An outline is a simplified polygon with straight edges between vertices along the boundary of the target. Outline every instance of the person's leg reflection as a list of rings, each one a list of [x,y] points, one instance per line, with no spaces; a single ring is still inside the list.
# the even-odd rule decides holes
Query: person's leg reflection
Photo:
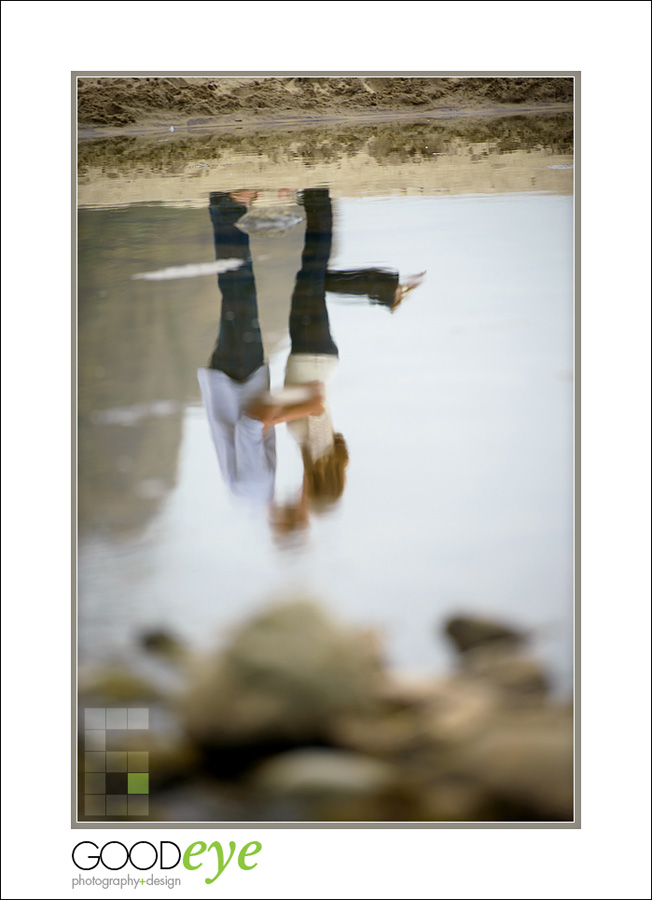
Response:
[[[265,364],[261,332],[258,322],[257,298],[248,236],[235,226],[246,211],[246,202],[254,192],[240,191],[230,194],[213,192],[209,200],[217,260],[237,260],[239,267],[218,274],[218,281],[222,296],[221,320],[217,341],[208,366],[199,369],[198,378],[220,467],[226,483],[234,494],[258,506],[268,506],[273,500],[276,460],[274,428],[267,428],[250,412],[261,396],[269,390],[269,368]]]
[[[264,363],[262,338],[258,318],[257,297],[248,235],[236,227],[236,223],[248,209],[239,194],[212,193],[210,197],[210,214],[213,226],[215,251],[217,260],[237,259],[242,262],[238,268],[219,274],[218,282],[222,296],[221,318],[217,342],[208,367],[222,371],[235,380],[244,381]]]
[[[304,249],[302,256],[302,266],[297,275],[292,299],[289,325],[291,341],[291,353],[324,354],[338,356],[338,349],[331,336],[326,301],[326,274],[332,246],[332,209],[328,189],[310,189],[303,192],[303,202],[307,220]]]

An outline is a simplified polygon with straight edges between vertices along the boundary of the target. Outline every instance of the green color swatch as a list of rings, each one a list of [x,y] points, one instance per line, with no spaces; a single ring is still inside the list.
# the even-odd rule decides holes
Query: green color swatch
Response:
[[[149,794],[149,777],[148,773],[130,773],[128,775],[128,794]]]

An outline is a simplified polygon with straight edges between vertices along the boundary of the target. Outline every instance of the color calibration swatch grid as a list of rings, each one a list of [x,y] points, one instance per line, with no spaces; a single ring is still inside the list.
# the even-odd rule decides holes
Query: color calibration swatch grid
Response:
[[[84,813],[88,816],[147,816],[149,812],[149,752],[123,749],[127,741],[125,732],[142,731],[149,729],[149,710],[145,708],[85,708],[83,716],[84,740]]]

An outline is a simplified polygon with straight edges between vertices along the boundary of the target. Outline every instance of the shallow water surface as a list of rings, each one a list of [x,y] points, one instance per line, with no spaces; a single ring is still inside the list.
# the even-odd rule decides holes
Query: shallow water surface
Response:
[[[183,141],[162,149],[117,141],[82,145],[79,202],[79,647],[81,663],[128,659],[138,664],[140,634],[155,627],[173,631],[200,648],[221,640],[231,627],[269,601],[297,595],[315,597],[346,621],[380,630],[389,661],[404,670],[436,673],[451,662],[439,628],[449,614],[473,611],[530,629],[559,689],[570,689],[572,659],[572,439],[573,319],[572,164],[566,126],[532,118],[521,126],[501,120],[480,134],[413,127],[367,129],[357,139],[323,132],[310,145],[288,132],[259,145]],[[411,276],[426,273],[393,312],[386,289],[371,277],[366,292],[326,280],[328,325],[340,359],[325,388],[334,430],[344,436],[349,458],[343,495],[325,511],[300,502],[305,464],[289,424],[277,424],[273,505],[253,506],[234,495],[219,465],[198,381],[198,370],[207,366],[219,334],[222,294],[215,272],[153,279],[135,276],[215,262],[214,229],[209,212],[210,197],[245,191],[248,227],[238,229],[249,243],[263,352],[269,363],[272,394],[283,386],[290,347],[290,313],[310,227],[305,198],[315,191],[330,202],[333,228],[325,265],[330,272],[383,271],[405,286]],[[289,507],[301,526],[289,531],[272,525]],[[241,329],[243,346],[258,338]]]

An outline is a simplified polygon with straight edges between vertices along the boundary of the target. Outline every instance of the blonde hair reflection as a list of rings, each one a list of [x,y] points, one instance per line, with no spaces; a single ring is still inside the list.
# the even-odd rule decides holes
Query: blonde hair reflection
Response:
[[[348,448],[342,434],[335,432],[333,446],[330,452],[314,461],[310,455],[309,451],[305,446],[301,448],[304,466],[304,482],[306,491],[311,507],[317,512],[323,511],[333,506],[342,496],[346,482],[346,470],[349,460]]]

